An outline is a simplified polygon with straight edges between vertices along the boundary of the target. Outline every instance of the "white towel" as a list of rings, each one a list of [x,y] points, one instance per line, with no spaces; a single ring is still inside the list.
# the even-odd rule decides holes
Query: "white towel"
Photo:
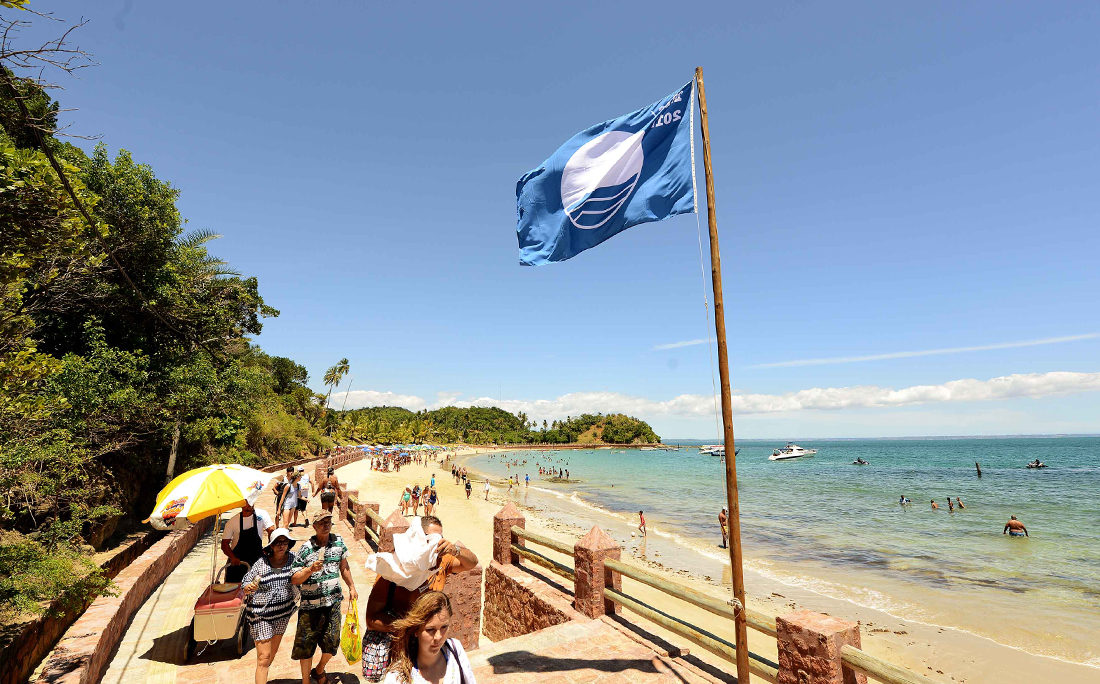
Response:
[[[382,552],[371,554],[366,561],[366,567],[380,576],[410,591],[417,589],[437,570],[438,557],[437,548],[442,539],[440,534],[426,535],[418,521],[414,520],[409,529],[405,532],[394,536],[394,552]]]

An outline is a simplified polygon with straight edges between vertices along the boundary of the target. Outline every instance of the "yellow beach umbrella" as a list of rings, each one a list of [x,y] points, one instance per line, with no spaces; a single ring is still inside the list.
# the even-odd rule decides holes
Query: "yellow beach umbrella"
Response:
[[[269,480],[271,475],[255,469],[235,464],[217,464],[190,470],[176,477],[159,492],[153,513],[144,521],[161,530],[179,529],[187,526],[181,522],[186,520],[192,523],[240,507],[246,502],[252,505]]]

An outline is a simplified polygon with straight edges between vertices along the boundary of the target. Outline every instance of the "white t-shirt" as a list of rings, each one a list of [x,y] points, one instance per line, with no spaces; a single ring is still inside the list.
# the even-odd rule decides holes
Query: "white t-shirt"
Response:
[[[241,512],[231,518],[226,524],[223,533],[223,539],[230,541],[231,548],[235,548],[241,530],[242,516],[244,520],[244,529],[252,529],[255,519],[258,518],[260,522],[259,532],[261,537],[261,544],[264,540],[264,531],[274,526],[270,515],[262,509],[258,508],[254,508],[254,516],[250,516],[244,517]]]
[[[298,485],[299,486],[298,497],[301,499],[308,499],[311,491],[310,481],[306,473],[302,472]]]
[[[440,684],[459,684],[463,681],[467,684],[476,684],[468,658],[460,642],[452,637],[447,643],[454,649],[457,661],[448,650],[444,649],[444,655],[447,664],[445,673]],[[387,674],[382,684],[405,684],[399,674],[391,671]],[[414,667],[410,684],[428,684],[426,679],[421,676],[418,669]],[[460,677],[460,670],[464,672],[465,677]]]

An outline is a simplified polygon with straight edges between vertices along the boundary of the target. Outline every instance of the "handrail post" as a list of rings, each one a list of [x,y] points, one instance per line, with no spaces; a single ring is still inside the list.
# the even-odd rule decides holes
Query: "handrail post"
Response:
[[[355,540],[360,541],[365,540],[366,536],[366,532],[367,518],[365,505],[357,502],[355,502],[353,511],[355,516],[354,534],[353,536]]]
[[[525,547],[524,540],[511,533],[513,526],[525,529],[525,518],[512,502],[508,502],[503,508],[494,515],[493,560],[505,565],[520,565],[520,556],[511,551],[512,544]]]
[[[779,668],[777,677],[780,684],[866,684],[866,676],[844,665],[842,661],[841,649],[845,644],[860,648],[859,624],[807,610],[802,610],[776,617]]]
[[[574,591],[576,610],[590,618],[621,612],[621,606],[605,597],[604,587],[621,591],[621,575],[604,565],[606,559],[620,560],[621,549],[615,541],[597,526],[593,527],[585,536],[576,542],[573,553],[574,559],[575,584]]]
[[[374,517],[367,514],[367,526],[378,535],[381,531],[379,526]],[[378,502],[368,501],[364,503],[364,507],[372,510],[381,520],[380,513],[380,505]]]
[[[385,521],[379,534],[379,552],[394,552],[394,546],[393,537],[407,531],[410,525],[409,521],[400,513],[399,509],[395,509]]]

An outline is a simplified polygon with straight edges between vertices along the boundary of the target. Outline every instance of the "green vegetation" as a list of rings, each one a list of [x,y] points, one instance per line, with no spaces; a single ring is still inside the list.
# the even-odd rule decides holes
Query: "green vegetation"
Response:
[[[438,443],[499,444],[532,443],[544,444],[585,443],[658,443],[660,439],[645,421],[619,414],[585,414],[549,424],[544,420],[541,429],[523,413],[512,414],[498,408],[468,408],[446,407],[430,411],[413,412],[403,408],[386,406],[338,412],[337,425],[334,435],[343,442],[397,444],[432,442]]]
[[[58,107],[37,84],[4,71],[0,84],[0,346],[0,615],[39,611],[48,599],[63,597],[75,604],[108,584],[88,556],[113,531],[121,515],[147,515],[161,486],[171,474],[214,461],[258,464],[288,460],[333,444],[322,432],[327,423],[322,397],[308,389],[306,369],[289,359],[269,356],[248,341],[262,330],[262,318],[279,315],[260,296],[256,279],[240,276],[207,250],[216,234],[188,230],[175,204],[180,192],[122,150],[112,159],[101,144],[90,155],[51,136]],[[55,156],[79,203],[74,202],[44,150]],[[15,91],[31,116],[23,116]]]

